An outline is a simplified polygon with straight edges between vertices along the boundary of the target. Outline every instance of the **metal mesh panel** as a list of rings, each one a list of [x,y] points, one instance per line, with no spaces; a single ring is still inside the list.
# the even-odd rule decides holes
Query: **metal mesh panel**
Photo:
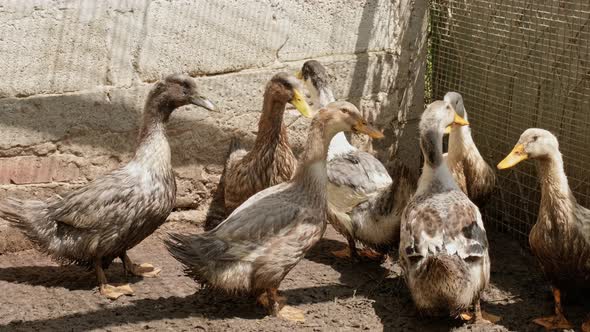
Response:
[[[590,207],[590,1],[586,0],[530,0],[526,1],[508,0],[491,1],[485,0],[431,0],[430,45],[429,65],[432,69],[430,86],[432,99],[441,99],[447,91],[457,91],[463,95],[475,141],[485,159],[494,166],[510,151],[523,131],[528,128],[537,127],[552,131],[559,140],[570,185],[579,203]],[[499,178],[499,191],[485,210],[486,221],[524,241],[536,219],[540,198],[537,174],[534,163],[529,161],[521,164],[509,171],[497,171]]]

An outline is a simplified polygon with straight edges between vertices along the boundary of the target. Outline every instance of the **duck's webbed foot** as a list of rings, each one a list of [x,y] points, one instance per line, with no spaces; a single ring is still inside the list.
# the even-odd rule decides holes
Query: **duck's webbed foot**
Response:
[[[99,258],[95,264],[95,269],[99,286],[100,294],[112,300],[115,300],[124,295],[133,295],[134,293],[129,284],[119,285],[111,285],[107,283],[106,277],[102,268],[102,264]]]
[[[129,284],[118,285],[118,286],[107,284],[102,284],[99,286],[100,294],[112,300],[115,300],[124,295],[134,295],[134,291],[132,289]]]
[[[156,268],[151,264],[148,263],[136,264],[132,262],[127,254],[120,258],[123,262],[126,274],[128,272],[136,276],[147,278],[153,278],[158,276],[161,271],[161,268]]]
[[[544,317],[538,318],[533,320],[533,322],[544,327],[549,330],[558,329],[572,329],[573,325],[567,320],[563,313],[561,302],[561,294],[559,289],[553,288],[554,301],[555,305],[555,316]]]
[[[358,255],[363,258],[373,261],[383,261],[386,257],[386,255],[384,255],[376,251],[369,248],[363,248],[362,250],[358,251]]]

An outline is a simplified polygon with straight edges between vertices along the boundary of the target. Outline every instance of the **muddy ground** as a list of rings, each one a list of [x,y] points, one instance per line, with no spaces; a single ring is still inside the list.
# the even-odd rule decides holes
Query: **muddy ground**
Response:
[[[543,280],[532,257],[516,243],[503,234],[489,233],[492,251],[492,284],[485,293],[483,305],[484,309],[503,318],[497,325],[474,326],[448,319],[433,319],[420,317],[414,309],[410,296],[399,274],[400,266],[387,262],[380,264],[369,262],[356,264],[331,256],[330,251],[344,248],[344,240],[329,227],[326,236],[286,278],[280,289],[288,298],[288,303],[304,311],[307,319],[304,323],[296,323],[265,316],[265,312],[253,304],[253,299],[232,298],[206,290],[200,290],[198,285],[183,275],[180,265],[166,253],[161,241],[166,231],[197,232],[197,227],[187,224],[169,223],[130,252],[130,257],[139,262],[150,262],[164,269],[157,279],[130,279],[136,295],[112,301],[100,297],[97,292],[94,274],[76,267],[60,267],[34,249],[0,256],[0,331],[134,331],[143,330],[166,331],[230,330],[251,331],[285,331],[292,330],[315,331],[381,330],[392,331],[543,331],[530,322],[532,318],[552,312],[552,305],[548,285]],[[571,320],[579,326],[586,310],[582,304],[569,304],[566,309]],[[115,264],[106,272],[111,282],[124,282],[121,264]]]

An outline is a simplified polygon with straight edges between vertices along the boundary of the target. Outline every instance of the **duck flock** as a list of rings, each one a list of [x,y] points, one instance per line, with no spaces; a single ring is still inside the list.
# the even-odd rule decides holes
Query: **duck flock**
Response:
[[[295,321],[304,319],[303,312],[287,305],[278,290],[283,279],[323,235],[329,222],[348,242],[348,248],[332,253],[340,258],[382,260],[393,250],[397,250],[405,281],[418,310],[426,315],[441,315],[478,323],[486,323],[499,319],[481,310],[479,298],[490,281],[489,245],[480,210],[496,189],[495,172],[483,159],[474,143],[462,97],[458,92],[451,92],[426,107],[419,124],[420,146],[424,163],[419,177],[400,160],[394,160],[384,165],[371,154],[360,150],[349,142],[344,132],[364,134],[378,140],[384,135],[366,122],[357,107],[346,101],[335,101],[325,68],[317,61],[309,60],[296,75],[277,73],[266,86],[256,141],[250,151],[244,149],[237,138],[232,140],[220,185],[222,208],[207,220],[208,231],[200,234],[170,234],[165,241],[169,253],[185,267],[185,273],[203,285],[239,296],[251,296],[272,315]],[[146,99],[138,147],[133,158],[125,165],[64,196],[43,201],[8,198],[0,202],[0,216],[22,230],[41,250],[61,263],[79,265],[95,270],[100,294],[112,300],[134,292],[129,285],[108,284],[104,271],[117,257],[122,261],[126,273],[144,277],[157,277],[161,270],[147,263],[137,264],[126,253],[162,225],[175,206],[176,186],[166,132],[166,123],[176,108],[190,103],[215,112],[215,105],[201,94],[194,79],[176,73],[155,84]],[[500,169],[511,168],[527,158],[537,160],[542,195],[538,219],[530,234],[530,246],[553,289],[555,313],[551,316],[533,320],[548,329],[572,328],[561,307],[561,292],[576,292],[590,288],[590,211],[577,203],[569,187],[557,139],[547,130],[533,128],[525,130],[513,149],[496,167]],[[298,158],[292,152],[283,118],[287,103],[292,104],[304,117],[312,117],[304,150]],[[443,137],[449,135],[448,153],[443,153]],[[314,110],[305,101],[304,87],[308,90]],[[589,320],[581,326],[584,332],[590,331]]]

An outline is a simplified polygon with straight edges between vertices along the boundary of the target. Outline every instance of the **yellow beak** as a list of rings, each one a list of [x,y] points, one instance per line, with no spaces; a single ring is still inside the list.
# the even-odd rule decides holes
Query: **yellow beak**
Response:
[[[528,159],[528,154],[524,150],[524,144],[517,144],[509,154],[509,155],[504,158],[496,167],[501,170],[513,167],[514,166],[524,160]]]
[[[444,131],[444,134],[450,134],[452,130],[452,125],[450,125],[446,127]]]
[[[314,115],[310,107],[305,100],[300,92],[296,89],[294,89],[294,95],[290,102],[304,117],[310,118]]]
[[[465,126],[465,125],[469,125],[469,122],[460,116],[456,113],[455,112],[454,119],[453,123],[458,125]]]
[[[384,137],[383,133],[375,128],[373,127],[359,122],[353,128],[355,132],[363,133],[366,134],[372,138],[376,139],[380,139]]]
[[[295,77],[300,80],[303,80],[303,75],[301,70],[300,70],[295,73]]]

